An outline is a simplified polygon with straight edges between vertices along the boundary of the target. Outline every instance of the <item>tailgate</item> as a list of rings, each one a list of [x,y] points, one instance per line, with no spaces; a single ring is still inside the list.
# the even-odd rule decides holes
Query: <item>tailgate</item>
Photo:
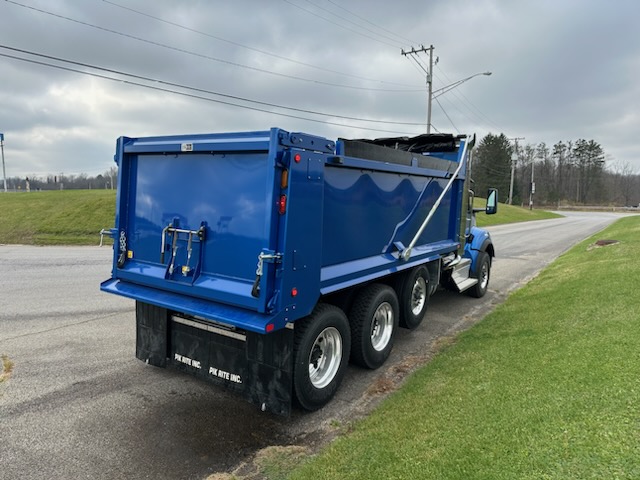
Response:
[[[117,242],[119,246],[115,248],[113,278],[178,294],[264,312],[273,286],[273,271],[266,267],[261,287],[267,292],[256,299],[250,294],[256,275],[256,266],[259,253],[276,251],[278,220],[272,221],[272,216],[277,215],[274,198],[274,171],[277,153],[277,130],[263,132],[135,139],[123,138],[119,140],[117,158],[121,171],[116,215]]]

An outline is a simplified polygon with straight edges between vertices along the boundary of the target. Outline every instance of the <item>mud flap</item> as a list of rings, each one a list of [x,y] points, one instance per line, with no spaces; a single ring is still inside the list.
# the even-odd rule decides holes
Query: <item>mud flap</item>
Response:
[[[291,412],[293,368],[293,330],[287,328],[264,335],[190,317],[168,313],[162,308],[145,305],[137,311],[137,334],[136,357],[150,364],[162,367],[168,366],[221,386],[240,395],[264,411],[288,416]]]
[[[142,302],[136,301],[136,358],[154,366],[161,367],[167,367],[168,346],[167,343],[167,328],[168,312],[166,309]]]

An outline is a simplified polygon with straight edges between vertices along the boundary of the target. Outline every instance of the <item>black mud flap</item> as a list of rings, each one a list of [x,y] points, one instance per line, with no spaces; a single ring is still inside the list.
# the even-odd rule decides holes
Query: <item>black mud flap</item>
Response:
[[[287,416],[291,413],[293,368],[293,330],[285,329],[265,335],[236,329],[222,324],[208,322],[185,316],[167,313],[165,309],[150,307],[155,310],[156,321],[149,322],[149,314],[138,316],[137,325],[138,334],[136,356],[140,359],[156,366],[169,366],[221,386],[240,395],[264,411]],[[164,356],[164,362],[157,361],[160,356]],[[154,324],[149,332],[148,323]],[[158,348],[156,352],[149,352],[153,348]],[[164,344],[159,338],[164,336]],[[141,357],[138,352],[145,352]]]
[[[136,358],[154,366],[161,367],[167,367],[168,347],[168,337],[167,333],[168,319],[168,311],[163,308],[137,301],[136,304]]]

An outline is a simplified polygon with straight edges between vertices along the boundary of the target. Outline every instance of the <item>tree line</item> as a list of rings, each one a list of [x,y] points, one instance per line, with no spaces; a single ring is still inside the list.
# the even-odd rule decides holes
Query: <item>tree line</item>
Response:
[[[489,187],[498,188],[501,202],[527,206],[532,202],[536,206],[590,205],[611,206],[638,206],[640,202],[640,175],[627,163],[613,162],[596,141],[581,139],[573,141],[560,141],[550,147],[544,143],[519,145],[511,141],[503,134],[487,134],[475,148],[472,166],[473,190],[482,197]],[[78,189],[114,189],[117,181],[117,167],[113,167],[97,176],[65,174],[7,178],[7,188],[12,191]]]
[[[498,135],[488,134],[480,141],[475,150],[472,171],[475,192],[482,197],[489,187],[498,188],[501,202],[508,203],[511,192],[511,204],[525,206],[533,205],[559,207],[564,205],[635,206],[640,205],[640,175],[627,163],[613,162],[596,141],[592,140],[559,141],[551,147],[544,143],[520,145],[511,141],[503,134]]]
[[[45,176],[32,175],[25,177],[7,177],[7,189],[10,191],[32,191],[78,189],[115,189],[117,184],[117,167],[112,167],[108,170],[95,176],[90,176],[86,173],[74,174],[49,174]]]

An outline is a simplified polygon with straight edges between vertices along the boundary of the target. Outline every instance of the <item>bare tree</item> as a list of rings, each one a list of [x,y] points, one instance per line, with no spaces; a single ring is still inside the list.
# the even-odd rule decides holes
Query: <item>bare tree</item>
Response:
[[[636,199],[638,194],[638,177],[637,170],[632,167],[627,161],[618,161],[612,165],[613,189],[617,198],[613,200],[617,200],[625,206],[633,206],[637,205]]]

